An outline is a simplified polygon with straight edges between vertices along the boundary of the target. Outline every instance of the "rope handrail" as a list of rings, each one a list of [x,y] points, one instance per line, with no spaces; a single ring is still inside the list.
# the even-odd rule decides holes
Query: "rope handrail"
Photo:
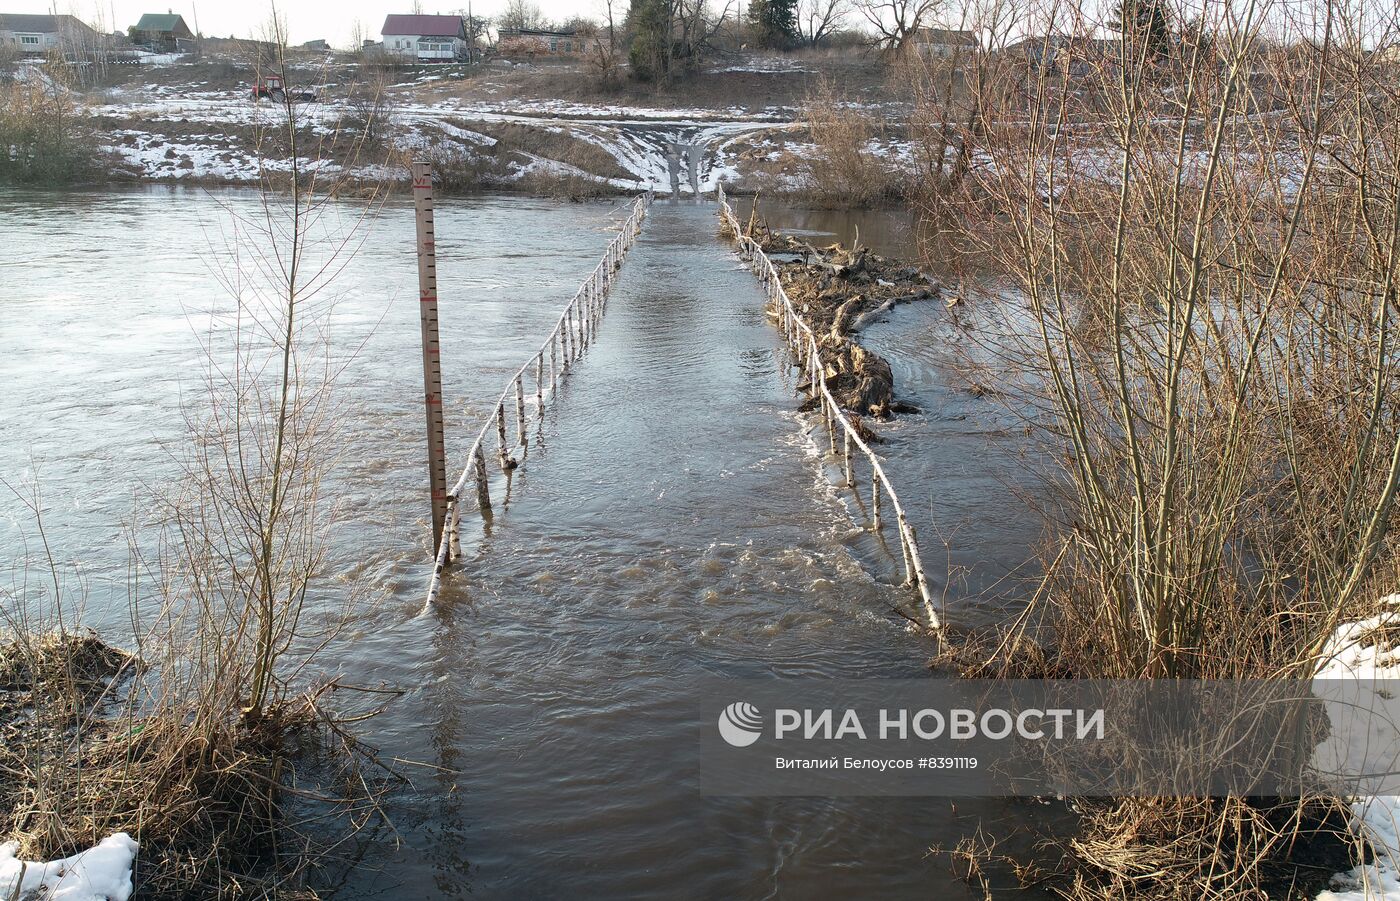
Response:
[[[769,302],[776,312],[780,331],[807,374],[812,393],[818,401],[828,433],[832,455],[836,455],[836,425],[840,426],[843,434],[842,451],[847,488],[856,489],[855,471],[852,464],[852,446],[865,456],[871,468],[871,494],[872,530],[878,533],[881,529],[880,502],[882,489],[896,515],[906,573],[905,583],[918,591],[931,629],[942,628],[935,609],[919,552],[915,531],[877,455],[861,437],[826,384],[817,334],[800,315],[782,285],[777,268],[759,244],[743,232],[720,183],[715,191],[724,227],[734,236],[741,258],[747,262],[765,288]]]
[[[655,193],[648,191],[634,199],[631,211],[597,265],[562,311],[551,331],[534,354],[511,376],[469,448],[462,474],[447,495],[446,537],[440,542],[427,592],[427,604],[434,603],[441,588],[443,572],[460,556],[460,497],[470,480],[474,481],[479,509],[484,519],[493,516],[484,448],[494,426],[499,440],[498,459],[501,470],[506,473],[520,464],[514,452],[526,449],[528,440],[524,384],[528,372],[534,368],[536,420],[543,416],[547,392],[551,404],[557,395],[560,379],[594,339],[615,275],[638,235]],[[507,437],[506,408],[514,394],[517,444],[510,444]],[[546,353],[549,365],[547,391],[545,368]]]

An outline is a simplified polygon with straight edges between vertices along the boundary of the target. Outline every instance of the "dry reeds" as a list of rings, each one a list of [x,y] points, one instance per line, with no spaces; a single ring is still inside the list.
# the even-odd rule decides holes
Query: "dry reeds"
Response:
[[[1287,800],[1232,798],[1133,799],[1085,804],[1083,835],[1068,842],[1067,853],[1079,863],[1072,877],[1056,888],[1068,899],[1141,899],[1155,901],[1220,901],[1249,898],[1310,898],[1329,884],[1333,874],[1354,864],[1354,844],[1349,827],[1349,810],[1336,798],[1320,797]]]

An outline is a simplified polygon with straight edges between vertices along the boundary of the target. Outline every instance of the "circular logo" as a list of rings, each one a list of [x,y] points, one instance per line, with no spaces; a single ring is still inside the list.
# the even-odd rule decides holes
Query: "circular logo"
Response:
[[[747,747],[761,738],[763,721],[761,712],[753,705],[746,702],[735,702],[725,707],[718,719],[718,729],[723,739],[733,747]]]

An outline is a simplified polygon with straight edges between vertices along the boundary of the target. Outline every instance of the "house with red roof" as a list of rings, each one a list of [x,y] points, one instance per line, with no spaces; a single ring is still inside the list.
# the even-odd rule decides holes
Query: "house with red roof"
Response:
[[[389,14],[381,30],[383,52],[408,60],[423,62],[451,62],[466,57],[468,46],[465,20],[459,15],[405,15]]]

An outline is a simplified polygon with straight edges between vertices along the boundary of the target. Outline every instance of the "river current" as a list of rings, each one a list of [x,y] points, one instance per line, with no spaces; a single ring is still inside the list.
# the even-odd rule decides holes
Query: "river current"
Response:
[[[928,799],[706,798],[696,786],[697,750],[683,741],[688,683],[706,675],[918,679],[934,647],[891,609],[915,610],[896,561],[858,522],[793,394],[792,374],[755,280],[716,235],[714,206],[657,202],[616,284],[596,344],[568,376],[489,530],[470,511],[463,520],[466,557],[433,610],[422,605],[429,559],[412,207],[391,200],[360,228],[357,253],[327,292],[338,364],[339,451],[327,483],[336,504],[327,576],[311,619],[329,621],[348,585],[361,597],[347,624],[313,662],[313,672],[406,692],[363,730],[385,757],[412,761],[414,783],[390,802],[400,839],[375,843],[345,890],[349,897],[655,898],[980,897],[928,851],[982,830],[1005,835],[1028,819],[1028,803]],[[252,192],[158,189],[90,194],[0,193],[0,434],[0,475],[26,495],[37,494],[74,617],[119,643],[131,632],[132,555],[150,524],[149,493],[176,476],[173,456],[186,436],[182,405],[198,404],[209,326],[230,304],[217,275],[229,272],[235,221],[260,209]],[[992,402],[961,389],[949,369],[954,331],[941,304],[899,306],[864,339],[891,360],[900,397],[921,409],[883,427],[882,455],[917,528],[944,617],[962,627],[996,621],[1016,604],[1038,526],[1023,500],[1013,423]],[[439,201],[437,219],[448,451],[459,455],[507,377],[535,348],[626,214],[625,203],[564,205],[512,196]],[[36,577],[43,549],[33,515],[7,490],[0,499],[0,537],[15,591]],[[326,212],[333,232],[357,215],[350,203]]]

